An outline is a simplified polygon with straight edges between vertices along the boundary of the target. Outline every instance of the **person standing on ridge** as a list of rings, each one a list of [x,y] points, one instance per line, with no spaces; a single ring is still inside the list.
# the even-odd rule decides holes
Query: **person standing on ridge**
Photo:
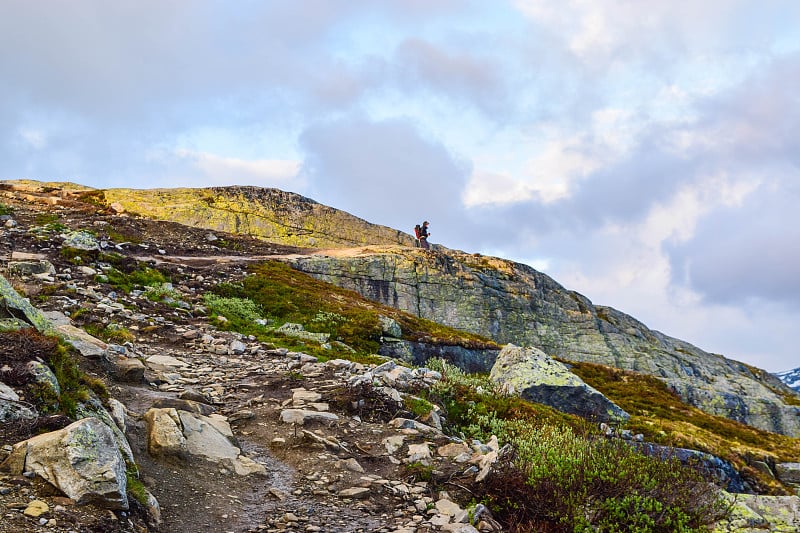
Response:
[[[428,237],[430,234],[428,230],[429,223],[428,221],[424,221],[420,229],[419,238],[420,246],[424,249],[430,249],[430,246],[428,242]]]

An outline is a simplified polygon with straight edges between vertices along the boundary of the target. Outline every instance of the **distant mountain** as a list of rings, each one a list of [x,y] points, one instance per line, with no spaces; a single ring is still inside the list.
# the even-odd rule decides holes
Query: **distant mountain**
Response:
[[[800,367],[792,370],[781,372],[775,374],[781,381],[791,388],[799,392],[800,392]]]

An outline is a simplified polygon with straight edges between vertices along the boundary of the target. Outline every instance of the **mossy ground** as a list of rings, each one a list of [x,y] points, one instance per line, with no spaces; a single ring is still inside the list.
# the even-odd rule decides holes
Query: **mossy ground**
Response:
[[[308,331],[330,334],[333,341],[339,341],[353,348],[362,358],[378,351],[382,329],[379,316],[393,317],[400,325],[407,340],[421,340],[433,344],[446,344],[470,347],[498,347],[494,342],[480,336],[452,329],[367,300],[354,292],[336,287],[295,270],[282,262],[270,261],[253,267],[250,274],[237,284],[221,284],[213,291],[217,296],[226,300],[212,300],[212,310],[226,316],[229,328],[263,337],[270,329],[257,326],[254,321],[259,315],[277,325],[287,322],[301,323]],[[307,343],[301,344],[296,340],[282,336],[283,344],[290,343],[292,347],[314,352],[314,355],[331,355],[331,351],[319,352]],[[345,350],[337,351],[334,346],[333,353],[353,360],[354,354]]]
[[[750,467],[752,461],[770,458],[779,462],[800,462],[800,440],[768,432],[722,417],[711,415],[685,403],[663,382],[651,376],[585,362],[570,362],[571,370],[589,384],[597,389],[631,415],[627,428],[636,433],[642,433],[648,441],[673,446],[701,450],[728,460],[759,484],[764,489],[780,493],[784,491],[776,482]]]

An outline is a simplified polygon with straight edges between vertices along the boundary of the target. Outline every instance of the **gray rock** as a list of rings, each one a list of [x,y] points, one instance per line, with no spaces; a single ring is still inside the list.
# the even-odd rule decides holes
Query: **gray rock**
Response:
[[[402,330],[400,326],[397,321],[389,317],[381,315],[379,317],[382,329],[382,335],[399,339],[402,335]]]
[[[86,231],[75,231],[67,234],[64,239],[62,246],[75,249],[87,251],[100,250],[99,240],[93,234]]]
[[[43,333],[52,333],[53,329],[52,324],[39,310],[32,306],[29,300],[20,296],[6,278],[0,275],[0,319],[14,319],[21,320],[31,325],[39,331]]]
[[[318,333],[306,331],[303,325],[295,323],[288,323],[288,322],[274,330],[277,332],[288,336],[316,342],[322,344],[328,342],[330,335],[326,333]]]
[[[38,416],[37,412],[31,407],[14,400],[11,400],[0,398],[0,423],[4,423],[13,422],[19,420],[32,420],[37,418]]]
[[[322,412],[303,409],[286,409],[281,411],[280,418],[285,423],[293,423],[301,426],[312,421],[319,421],[327,424],[331,424],[338,421],[338,416],[329,412]]]
[[[778,479],[784,483],[791,484],[800,485],[800,463],[778,463],[775,468]]]
[[[25,277],[27,276],[46,275],[52,276],[56,274],[56,270],[54,266],[50,261],[44,260],[39,260],[35,261],[12,261],[8,263],[8,269],[10,273]]]
[[[575,414],[588,419],[604,422],[623,422],[628,420],[629,415],[594,388],[583,382],[580,378],[569,371],[566,366],[548,356],[540,350],[533,348],[522,348],[509,344],[500,353],[490,374],[490,379],[510,393],[516,394],[528,400],[548,405],[563,412]]]
[[[4,383],[0,382],[0,400],[7,400],[15,402],[19,401],[19,396],[12,388],[8,386]]]
[[[80,503],[92,502],[109,509],[128,509],[126,489],[125,461],[118,451],[112,431],[102,422],[94,418],[87,418],[78,421],[63,429],[34,437],[15,445],[8,462],[16,466],[17,471],[12,473],[21,474],[23,470],[36,473],[69,497]]]

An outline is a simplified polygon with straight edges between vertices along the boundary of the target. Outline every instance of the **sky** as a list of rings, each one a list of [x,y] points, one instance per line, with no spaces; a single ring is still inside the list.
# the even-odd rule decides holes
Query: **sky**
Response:
[[[411,232],[415,223],[430,220],[431,243],[525,262],[600,305],[612,306],[656,329],[710,351],[774,372],[800,367],[796,333],[800,318],[800,91],[800,3],[795,0],[647,0],[273,0],[269,1],[149,0],[110,2],[103,0],[0,0],[0,179],[69,180],[96,187],[152,187],[252,185],[290,190],[376,223]]]

